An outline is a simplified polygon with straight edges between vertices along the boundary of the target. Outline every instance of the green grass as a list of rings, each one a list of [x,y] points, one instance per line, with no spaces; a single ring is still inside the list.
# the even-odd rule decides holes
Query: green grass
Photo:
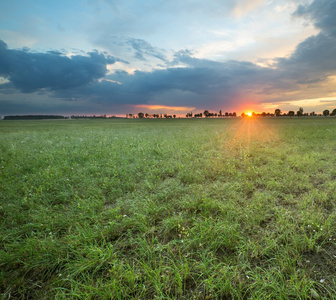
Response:
[[[336,118],[304,118],[242,119],[215,120],[108,120],[0,121],[0,293],[3,299],[310,299],[318,296],[322,299],[334,299],[336,292]]]

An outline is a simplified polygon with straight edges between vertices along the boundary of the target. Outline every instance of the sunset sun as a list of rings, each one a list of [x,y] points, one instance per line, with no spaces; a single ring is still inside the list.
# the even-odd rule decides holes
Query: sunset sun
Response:
[[[250,117],[252,116],[252,112],[247,112],[246,115]]]

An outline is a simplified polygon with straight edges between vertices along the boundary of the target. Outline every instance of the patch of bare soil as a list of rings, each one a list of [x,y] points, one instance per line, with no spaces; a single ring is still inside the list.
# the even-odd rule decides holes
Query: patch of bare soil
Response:
[[[325,292],[331,288],[332,290],[336,290],[335,281],[336,283],[336,245],[334,242],[333,244],[325,245],[325,247],[318,252],[308,252],[303,255],[303,260],[302,264],[304,268],[310,270],[310,276],[316,283],[316,290],[318,294],[322,297],[326,297]]]

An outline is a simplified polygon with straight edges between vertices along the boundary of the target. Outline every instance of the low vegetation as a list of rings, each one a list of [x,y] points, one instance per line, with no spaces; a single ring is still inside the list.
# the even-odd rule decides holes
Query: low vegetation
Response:
[[[332,118],[283,118],[261,119],[238,118],[234,119],[172,119],[146,120],[136,119],[13,121],[0,121],[0,293],[3,299],[311,299],[332,299],[336,293],[336,201],[336,120]]]

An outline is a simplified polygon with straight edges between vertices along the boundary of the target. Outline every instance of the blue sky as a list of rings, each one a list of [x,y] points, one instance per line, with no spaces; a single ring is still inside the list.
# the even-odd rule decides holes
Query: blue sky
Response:
[[[193,0],[178,1],[148,0],[74,0],[70,1],[20,0],[2,0],[0,6],[0,115],[19,114],[107,114],[122,115],[141,111],[151,113],[171,113],[182,115],[189,111],[200,112],[206,109],[213,111],[274,111],[277,107],[284,111],[295,110],[302,106],[306,112],[336,108],[336,0],[211,0],[207,1]]]

